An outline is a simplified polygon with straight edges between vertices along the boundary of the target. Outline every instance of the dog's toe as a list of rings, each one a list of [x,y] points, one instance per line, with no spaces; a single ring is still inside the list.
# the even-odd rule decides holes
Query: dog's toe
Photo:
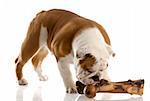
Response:
[[[46,75],[43,76],[43,75],[39,77],[39,80],[42,81],[47,81],[48,80],[48,76]]]
[[[22,78],[22,79],[18,81],[19,85],[23,86],[28,84],[27,80],[26,80]]]
[[[74,87],[72,88],[68,88],[66,92],[70,94],[75,93],[77,93],[77,89]]]

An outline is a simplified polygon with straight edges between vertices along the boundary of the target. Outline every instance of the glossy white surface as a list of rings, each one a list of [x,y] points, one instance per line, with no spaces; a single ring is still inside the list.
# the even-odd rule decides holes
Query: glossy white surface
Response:
[[[149,38],[149,34],[150,14],[148,13],[150,8],[148,0],[99,0],[95,1],[91,0],[87,1],[83,0],[68,0],[70,1],[62,0],[23,0],[25,1],[17,0],[0,0],[0,101],[89,101],[109,101],[108,98],[112,101],[149,101],[150,87],[149,56],[150,58]],[[84,96],[71,94],[65,94],[65,89],[61,78],[59,73],[55,59],[53,56],[49,55],[42,65],[44,68],[44,73],[48,75],[48,81],[44,82],[39,82],[36,74],[34,71],[30,62],[24,67],[24,71],[25,77],[28,81],[29,85],[25,87],[18,86],[15,73],[15,66],[14,62],[19,53],[21,44],[26,34],[29,23],[36,13],[42,10],[52,9],[50,8],[60,8],[69,10],[77,13],[78,14],[101,23],[106,29],[112,41],[113,48],[116,53],[116,57],[110,61],[109,68],[109,73],[113,81],[119,81],[131,79],[138,79],[145,78],[145,83],[144,94],[142,97],[138,96],[133,96],[126,94],[103,94],[106,96],[102,96],[102,94],[98,94],[94,99],[88,99]],[[72,72],[74,70],[72,66]]]
[[[41,84],[39,85],[32,90],[29,86],[29,88],[27,87],[18,87],[16,98],[16,101],[50,101],[48,100],[53,99],[55,101],[111,101],[109,100],[114,101],[143,101],[143,97],[137,96],[133,96],[126,94],[108,94],[110,93],[104,94],[97,94],[97,95],[94,99],[90,99],[84,96],[85,95],[73,94],[68,94],[57,92],[58,93],[54,92],[54,93],[44,88],[47,88],[45,84]],[[48,96],[45,96],[46,95]],[[61,95],[63,96],[60,96]]]

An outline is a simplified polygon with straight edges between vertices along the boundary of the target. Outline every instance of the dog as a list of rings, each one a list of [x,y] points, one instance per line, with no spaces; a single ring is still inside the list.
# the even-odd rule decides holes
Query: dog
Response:
[[[76,71],[76,76],[78,80],[85,84],[91,84],[95,83],[95,79],[91,78],[96,76],[100,79],[105,79],[109,80],[109,78],[107,74],[108,60],[109,60],[110,56],[114,56],[114,53],[112,49],[110,40],[104,28],[99,24],[94,21],[87,19],[72,12],[60,9],[51,9],[53,10],[43,11],[39,12],[36,16],[31,22],[28,29],[26,37],[22,44],[21,49],[21,51],[19,55],[15,61],[16,65],[16,74],[18,81],[19,85],[26,85],[28,84],[26,79],[24,79],[22,71],[23,67],[28,61],[30,58],[34,67],[34,68],[38,75],[40,80],[43,81],[47,80],[47,77],[42,74],[42,70],[41,65],[43,60],[47,55],[49,51],[49,50],[53,53],[56,58],[59,70],[65,85],[67,94],[68,93],[75,93],[77,92],[76,87],[73,80],[72,81],[72,76],[69,68],[69,64],[74,64]]]

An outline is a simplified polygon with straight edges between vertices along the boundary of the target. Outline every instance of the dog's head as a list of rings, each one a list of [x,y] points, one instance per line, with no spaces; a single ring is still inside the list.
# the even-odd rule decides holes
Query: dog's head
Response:
[[[90,53],[86,53],[88,54],[84,54],[82,57],[76,56],[77,58],[76,66],[77,66],[76,70],[77,74],[77,79],[83,83],[86,84],[91,84],[95,82],[95,80],[100,80],[101,76],[102,73],[103,75],[103,71],[107,69],[108,65],[108,62],[106,58],[99,58],[95,56]]]

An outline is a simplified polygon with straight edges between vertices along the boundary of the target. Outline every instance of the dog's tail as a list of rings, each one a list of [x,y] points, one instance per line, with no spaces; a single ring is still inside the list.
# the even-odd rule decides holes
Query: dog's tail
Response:
[[[18,61],[19,57],[18,56],[15,60],[15,65]]]

